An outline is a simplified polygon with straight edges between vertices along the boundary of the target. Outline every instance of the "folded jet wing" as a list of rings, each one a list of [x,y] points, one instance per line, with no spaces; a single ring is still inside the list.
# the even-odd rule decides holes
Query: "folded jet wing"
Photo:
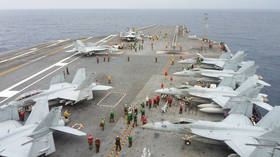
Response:
[[[254,152],[256,148],[253,146],[262,146],[262,141],[266,140],[268,136],[270,140],[275,142],[279,140],[279,135],[275,138],[275,132],[279,132],[279,124],[275,121],[279,120],[280,107],[274,107],[274,109],[267,114],[257,125],[258,126],[253,126],[251,121],[245,116],[238,114],[231,114],[225,119],[221,122],[211,122],[201,121],[197,123],[197,125],[193,124],[189,128],[191,131],[191,133],[207,138],[224,141],[227,145],[233,149],[236,153],[242,157],[253,157]],[[264,157],[270,157],[273,147],[271,147],[269,152],[262,151]],[[210,129],[203,128],[201,127],[208,125]],[[210,128],[212,125],[212,129]]]
[[[61,119],[61,111],[62,107],[55,107],[49,112],[48,102],[47,98],[38,99],[32,111],[24,125],[19,124],[19,123],[11,128],[4,134],[0,134],[0,156],[15,157],[35,157],[43,155],[48,155],[55,152],[55,148],[53,136],[53,131],[58,130],[58,131],[68,133],[79,136],[85,136],[85,133],[75,129],[65,126],[63,121]],[[0,131],[3,126],[7,130],[7,126],[0,123]],[[18,121],[14,121],[15,123]]]
[[[254,126],[251,121],[248,117],[248,113],[252,112],[252,105],[247,106],[244,112],[244,105],[240,105],[232,110],[229,116],[220,122],[214,122],[198,120],[196,121],[191,120],[185,121],[178,123],[172,123],[167,121],[159,122],[148,123],[142,126],[143,128],[155,130],[166,131],[170,131],[178,133],[184,133],[190,135],[190,138],[195,139],[200,139],[199,137],[206,139],[223,142],[235,151],[239,156],[244,157],[270,157],[280,153],[279,145],[280,139],[279,135],[280,131],[280,124],[278,123],[280,119],[278,115],[280,114],[280,106],[275,107],[262,119]],[[240,107],[240,109],[236,109]]]
[[[197,54],[201,57],[199,57],[196,59],[186,59],[178,62],[178,63],[185,64],[200,64],[211,65],[219,69],[224,69],[237,70],[239,65],[240,65],[243,60],[245,56],[245,55],[244,51],[238,51],[233,57],[229,59],[212,58],[208,58],[201,56],[203,55]]]

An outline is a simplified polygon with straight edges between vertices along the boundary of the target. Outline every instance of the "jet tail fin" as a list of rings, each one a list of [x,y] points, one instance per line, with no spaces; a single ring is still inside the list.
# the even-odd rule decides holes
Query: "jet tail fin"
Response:
[[[234,77],[223,77],[220,83],[219,82],[219,86],[227,86],[233,88],[231,89],[235,89],[236,85],[236,81],[232,78]]]
[[[237,71],[235,70],[237,70],[239,65],[243,60],[245,56],[245,55],[244,51],[238,51],[230,60],[226,61],[225,66],[224,64],[224,69],[231,70]]]
[[[75,50],[79,52],[83,52],[85,47],[85,45],[81,40],[77,40],[75,41],[74,42],[74,46]]]
[[[236,90],[239,94],[239,96],[246,95],[248,90],[252,90],[252,88],[256,87],[258,80],[257,76],[255,75],[251,77],[250,77],[240,85],[241,86],[236,89]]]
[[[72,82],[72,84],[77,84],[78,85],[82,83],[86,78],[86,72],[85,68],[80,68],[76,73]]]
[[[252,94],[253,95],[255,93],[259,92],[263,86],[268,85],[270,85],[261,80],[260,81],[257,75],[253,75],[255,76],[248,77],[246,81],[241,84],[236,90],[239,94],[239,96]],[[250,91],[252,92],[247,92]]]
[[[64,79],[63,75],[58,75],[54,76],[51,80],[50,85],[61,83],[65,82],[64,81]]]
[[[55,126],[59,124],[60,117],[61,113],[62,106],[58,106],[60,107],[56,107],[52,108],[52,109],[44,118],[35,129],[33,132],[34,133],[35,133],[40,130],[44,128],[50,128],[51,126]]]
[[[38,123],[42,121],[47,115],[49,111],[49,107],[48,100],[46,97],[43,97],[39,99],[36,99],[36,103],[33,108],[32,111],[27,120],[25,123],[25,125],[27,124]]]
[[[248,117],[251,117],[253,112],[253,104],[249,102],[238,102],[240,103],[235,103],[235,104],[231,106],[231,110],[230,110],[229,114],[240,114],[244,115]]]
[[[247,76],[251,76],[255,74],[258,67],[259,66],[256,66],[254,61],[251,61],[243,63],[242,67],[237,71],[238,73],[246,77]]]
[[[257,124],[259,126],[263,128],[269,128],[273,130],[278,130],[279,133],[280,129],[280,122],[279,124],[280,118],[280,106],[275,106],[272,110],[265,115]]]
[[[78,88],[76,89],[79,90],[90,87],[92,83],[93,79],[92,77],[88,76],[87,76],[85,80],[79,84]]]
[[[61,112],[62,106],[58,106],[60,107],[56,107],[52,108],[52,109],[39,124],[35,129],[32,134],[31,137],[35,137],[36,139],[36,135],[40,136],[41,135],[36,133],[42,129],[48,128],[59,131],[76,135],[80,136],[85,135],[86,135],[85,133],[75,129],[64,126],[61,125],[62,122],[60,118],[61,118]]]
[[[204,59],[205,57],[199,53],[196,54],[199,56],[199,57]]]
[[[224,54],[220,55],[219,59],[230,59],[232,56],[233,55],[229,52],[225,53],[222,53]]]

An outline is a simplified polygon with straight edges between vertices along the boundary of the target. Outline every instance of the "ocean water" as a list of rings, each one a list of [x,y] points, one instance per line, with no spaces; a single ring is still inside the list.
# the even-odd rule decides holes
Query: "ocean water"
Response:
[[[271,87],[265,87],[262,92],[268,94],[271,105],[280,105],[280,50],[280,10],[107,10],[102,10],[0,10],[0,53],[20,48],[27,47],[54,40],[94,36],[107,35],[120,32],[131,26],[137,27],[141,27],[153,24],[164,24],[171,25],[184,24],[190,29],[191,34],[195,34],[201,37],[203,32],[203,23],[204,13],[207,12],[209,17],[208,24],[208,38],[213,40],[226,42],[230,47],[232,51],[243,50],[248,53],[247,59],[256,61],[259,66],[258,73],[264,77],[264,80],[272,85]]]

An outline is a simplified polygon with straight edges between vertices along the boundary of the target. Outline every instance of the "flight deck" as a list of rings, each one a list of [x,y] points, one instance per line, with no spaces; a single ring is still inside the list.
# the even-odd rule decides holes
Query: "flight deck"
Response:
[[[98,154],[88,148],[87,136],[79,137],[62,134],[58,132],[54,132],[54,139],[56,147],[56,152],[49,156],[54,157],[75,157],[79,156],[84,157],[98,156],[107,157],[145,156],[158,157],[170,156],[183,157],[199,157],[203,156],[212,157],[223,157],[228,155],[233,152],[224,145],[220,145],[206,144],[195,140],[191,145],[185,145],[182,139],[183,135],[141,129],[141,122],[139,117],[137,122],[140,126],[134,127],[126,124],[126,120],[123,116],[123,111],[125,104],[130,105],[139,105],[143,102],[145,102],[147,97],[152,98],[157,95],[154,91],[161,88],[161,83],[166,87],[170,87],[185,82],[198,81],[193,78],[176,77],[171,74],[182,69],[182,65],[177,63],[182,55],[183,58],[194,58],[198,52],[207,57],[219,57],[222,53],[219,42],[214,42],[211,49],[206,43],[204,46],[202,40],[189,34],[183,26],[153,25],[137,29],[145,34],[143,45],[143,49],[135,51],[128,48],[130,43],[121,41],[118,34],[99,37],[91,37],[79,39],[85,42],[91,42],[103,45],[117,44],[125,47],[118,52],[114,52],[107,54],[96,54],[99,58],[99,63],[97,63],[96,56],[87,56],[71,52],[66,52],[73,48],[73,43],[76,39],[54,41],[47,43],[2,54],[0,57],[0,78],[1,82],[0,91],[0,106],[13,100],[21,94],[28,91],[40,89],[48,89],[50,85],[50,81],[52,77],[58,74],[63,74],[67,67],[71,75],[66,75],[65,80],[71,82],[76,71],[80,68],[85,68],[88,74],[96,73],[95,82],[106,85],[110,85],[114,88],[105,92],[94,92],[92,100],[80,102],[72,106],[70,105],[63,107],[63,111],[67,110],[70,114],[70,122],[67,126],[72,126],[81,130],[101,140],[100,152]],[[194,108],[190,109],[179,115],[179,101],[175,100],[172,107],[165,113],[161,113],[161,108],[165,103],[161,102],[160,107],[149,109],[145,107],[148,122],[158,121],[171,119],[184,118],[218,121],[224,119],[223,115],[208,114],[200,112]],[[115,137],[120,135],[122,144],[122,151],[115,150]],[[98,126],[102,118],[105,118],[107,122],[104,131]],[[115,111],[115,123],[109,123],[109,116],[111,111]],[[130,134],[133,139],[133,145],[129,149],[127,139]],[[104,55],[110,55],[110,62],[106,59],[104,63],[103,59]],[[154,41],[150,37],[156,35],[160,36],[158,40]],[[171,55],[175,55],[175,64],[172,66]],[[111,76],[111,84],[108,84],[107,76]],[[178,44],[182,46],[182,50],[179,49]],[[169,81],[171,76],[174,81]],[[164,76],[167,71],[168,77]],[[157,56],[158,61],[154,62]]]

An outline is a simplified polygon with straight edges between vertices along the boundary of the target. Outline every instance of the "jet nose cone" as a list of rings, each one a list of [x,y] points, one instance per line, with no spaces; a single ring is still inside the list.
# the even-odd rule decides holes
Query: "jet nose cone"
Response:
[[[163,93],[164,90],[162,89],[158,89],[154,91],[157,93]]]
[[[193,59],[187,59],[183,60],[177,62],[179,63],[182,64],[194,64],[195,62],[195,60]]]
[[[185,60],[181,60],[177,62],[180,64],[184,64],[185,62]]]
[[[156,93],[163,94],[170,94],[172,91],[172,89],[164,88],[166,89],[159,89],[155,91]]]
[[[186,73],[188,72],[184,71],[179,71],[181,72],[177,72],[173,73],[173,75],[178,76],[182,76]]]
[[[141,128],[146,129],[153,129],[154,127],[153,123],[148,123],[142,126],[141,127]]]

